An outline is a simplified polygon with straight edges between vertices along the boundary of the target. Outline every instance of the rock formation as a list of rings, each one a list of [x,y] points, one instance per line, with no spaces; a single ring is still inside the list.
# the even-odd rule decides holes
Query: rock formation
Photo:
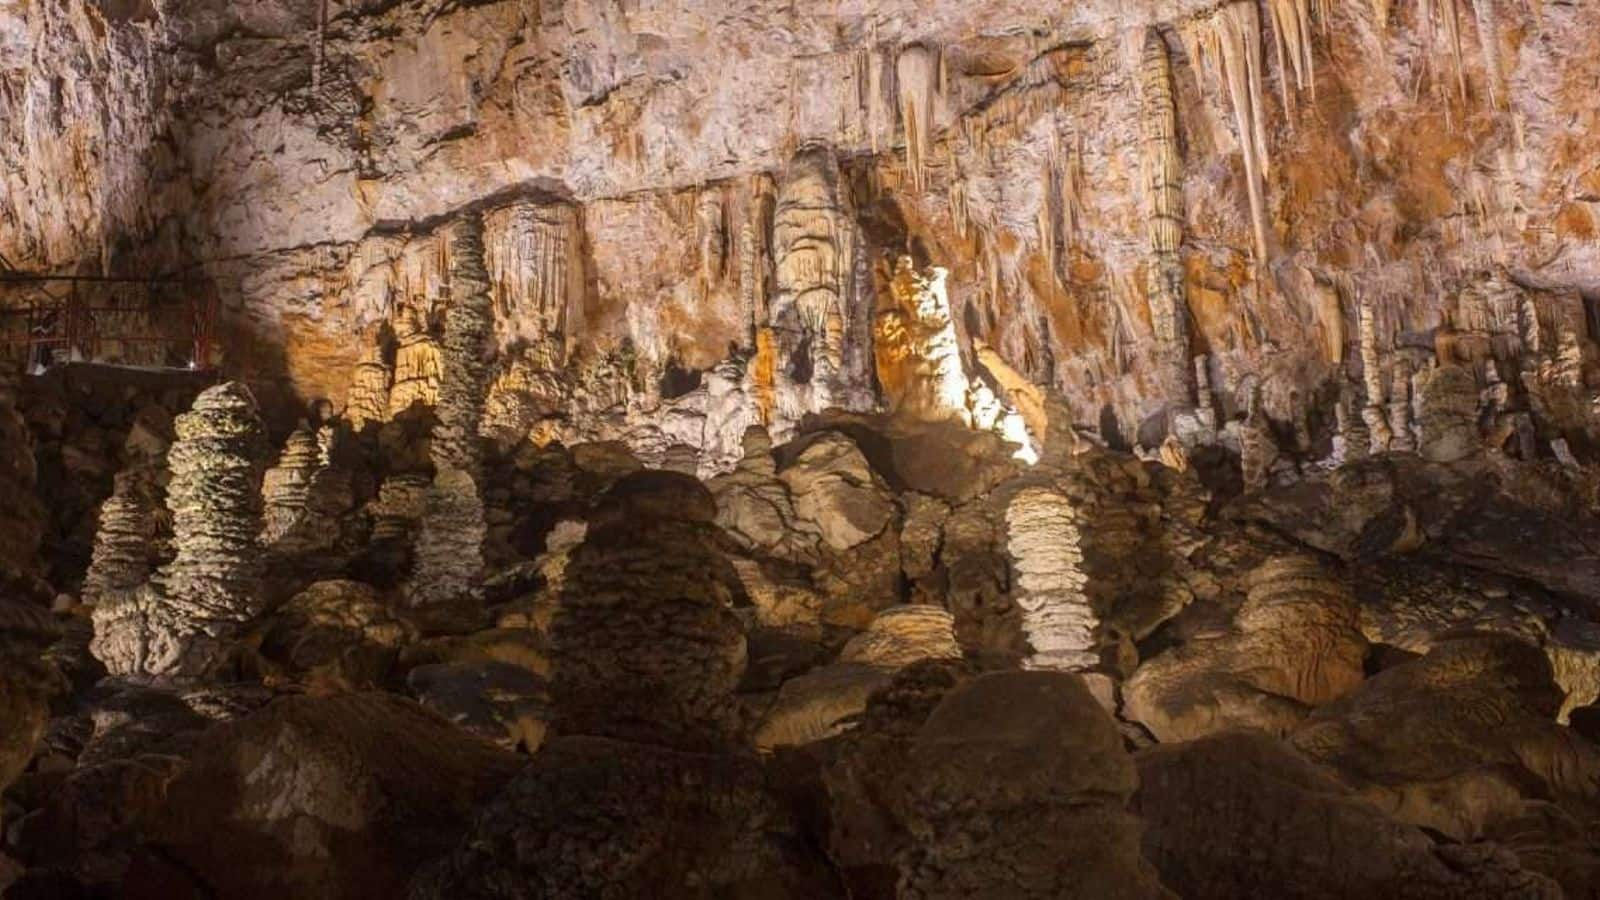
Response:
[[[1185,278],[1181,256],[1184,218],[1181,159],[1178,138],[1177,112],[1173,96],[1171,65],[1165,43],[1157,31],[1151,30],[1145,35],[1141,68],[1143,164],[1151,256],[1148,264],[1146,294],[1161,363],[1162,391],[1179,406],[1187,406],[1190,370],[1188,313],[1185,296]]]
[[[171,475],[166,504],[173,518],[175,558],[144,588],[95,607],[95,653],[113,674],[178,678],[206,675],[222,664],[245,627],[263,608],[259,588],[262,561],[258,539],[262,528],[261,481],[267,449],[254,398],[245,386],[231,382],[201,392],[190,411],[175,419],[176,440],[167,456]]]
[[[550,631],[552,672],[551,692],[559,731],[694,748],[703,748],[730,736],[733,725],[732,693],[745,667],[745,644],[731,605],[738,581],[716,544],[711,497],[690,477],[668,473],[643,473],[623,478],[606,493],[591,516],[584,542],[571,553]]]
[[[1029,488],[1018,493],[1006,508],[1007,549],[1016,573],[1017,602],[1023,611],[1023,628],[1033,652],[1028,661],[1029,667],[1081,672],[1099,665],[1101,636],[1098,632],[1099,620],[1085,590],[1087,579],[1082,567],[1081,534],[1076,510],[1066,496],[1046,488]]]
[[[435,474],[426,496],[409,592],[412,605],[419,607],[455,607],[473,602],[483,575],[482,548],[486,530],[480,482],[482,464],[479,434],[488,387],[486,357],[493,331],[488,283],[484,265],[483,222],[470,217],[454,226],[449,235],[451,303],[446,310],[435,427],[428,445]]]

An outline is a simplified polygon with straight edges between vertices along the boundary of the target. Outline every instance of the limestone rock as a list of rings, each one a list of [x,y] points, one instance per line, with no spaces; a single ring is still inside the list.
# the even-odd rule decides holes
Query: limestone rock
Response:
[[[839,654],[841,662],[857,662],[884,668],[897,669],[924,659],[956,659],[962,655],[955,638],[952,616],[944,609],[926,605],[905,605],[890,608],[880,613],[866,631],[850,640]]]
[[[1137,756],[1140,786],[1134,807],[1144,824],[1144,852],[1168,887],[1187,898],[1228,898],[1257,895],[1291,898],[1486,898],[1496,897],[1551,898],[1563,896],[1559,884],[1522,866],[1510,850],[1490,844],[1437,845],[1419,828],[1394,822],[1338,780],[1278,740],[1259,731],[1220,732],[1194,741],[1148,748]]]
[[[42,657],[44,648],[59,635],[60,629],[49,612],[12,598],[0,599],[0,790],[9,787],[31,760],[37,743],[43,735],[50,711],[49,704],[53,695],[65,687],[54,667]]]
[[[1161,742],[1188,740],[1231,727],[1256,727],[1283,736],[1311,710],[1353,691],[1362,683],[1366,643],[1359,629],[1357,609],[1347,590],[1313,557],[1291,556],[1272,559],[1251,573],[1248,597],[1226,633],[1202,636],[1146,661],[1124,686],[1125,713],[1148,728]]]
[[[833,896],[838,892],[816,861],[806,857],[792,821],[766,790],[761,768],[753,757],[691,753],[643,744],[589,737],[561,737],[546,744],[522,773],[485,807],[457,848],[419,875],[409,895],[416,900],[638,896],[655,895],[690,898],[737,896]]]
[[[1418,379],[1421,383],[1417,399],[1418,406],[1419,452],[1425,459],[1443,463],[1453,462],[1477,452],[1483,446],[1477,428],[1479,395],[1476,383],[1468,371],[1457,365],[1443,365],[1419,374]]]
[[[163,815],[152,829],[169,853],[219,893],[238,898],[283,896],[284,892],[307,898],[345,898],[401,895],[415,868],[451,847],[466,827],[473,807],[486,800],[522,766],[519,758],[466,735],[410,701],[381,694],[354,694],[327,698],[287,697],[252,715],[213,728],[202,737],[190,765],[169,790]]]
[[[1045,898],[1077,893],[1107,897],[1171,897],[1139,855],[1140,823],[1123,808],[1138,786],[1137,774],[1112,721],[1075,675],[1052,672],[1005,672],[980,676],[945,695],[913,737],[907,768],[894,783],[894,802],[914,841],[899,861],[903,897],[954,897],[979,895],[1000,885],[1012,896]]]
[[[1425,826],[1461,841],[1492,834],[1497,824],[1522,817],[1525,804],[1547,799],[1583,820],[1593,821],[1600,804],[1600,750],[1554,722],[1562,694],[1553,682],[1549,663],[1538,648],[1506,635],[1471,635],[1437,643],[1427,656],[1380,672],[1355,692],[1314,712],[1292,735],[1292,743],[1310,758],[1329,766],[1377,806],[1399,821]]]
[[[807,445],[797,458],[778,474],[794,498],[796,517],[820,534],[824,543],[834,551],[846,551],[882,533],[896,513],[893,503],[881,481],[853,442],[842,434],[827,431]]]
[[[783,683],[772,705],[765,713],[753,737],[755,745],[762,750],[812,743],[838,735],[849,729],[867,706],[873,694],[891,683],[893,670],[858,662],[841,662],[818,668]]]
[[[260,653],[272,663],[282,668],[285,677],[316,693],[373,689],[381,684],[399,647],[416,636],[416,627],[396,612],[374,588],[356,581],[330,580],[313,583],[274,612],[261,640]]]
[[[731,607],[739,581],[717,544],[711,495],[694,479],[673,473],[649,472],[623,477],[599,499],[583,543],[571,552],[557,608],[549,629],[555,728],[562,734],[591,734],[689,747],[706,746],[732,734],[732,695],[746,663],[744,637]]]

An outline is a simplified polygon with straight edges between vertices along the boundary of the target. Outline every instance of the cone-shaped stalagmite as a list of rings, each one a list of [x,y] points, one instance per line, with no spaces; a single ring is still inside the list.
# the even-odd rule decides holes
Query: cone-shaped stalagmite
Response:
[[[175,420],[177,439],[167,457],[171,474],[166,503],[172,516],[176,556],[150,585],[113,600],[107,598],[95,609],[94,652],[115,676],[192,677],[209,674],[224,662],[241,630],[261,611],[259,535],[262,527],[261,481],[267,449],[254,398],[242,384],[229,382],[201,392],[190,411]]]

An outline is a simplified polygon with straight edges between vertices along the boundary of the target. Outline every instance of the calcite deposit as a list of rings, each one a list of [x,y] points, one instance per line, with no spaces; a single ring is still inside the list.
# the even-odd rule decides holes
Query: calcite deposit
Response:
[[[377,3],[186,0],[0,1],[0,757],[0,897],[457,898],[1577,898],[1600,896],[1600,183],[1599,4],[1526,0],[992,0],[574,0]]]

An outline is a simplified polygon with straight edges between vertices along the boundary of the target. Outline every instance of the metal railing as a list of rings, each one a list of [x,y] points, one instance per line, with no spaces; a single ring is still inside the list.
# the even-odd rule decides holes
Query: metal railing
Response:
[[[202,282],[183,279],[31,274],[0,270],[0,347],[9,356],[20,356],[28,371],[39,371],[64,362],[87,362],[150,368],[208,369],[212,366],[217,310],[215,292]]]

